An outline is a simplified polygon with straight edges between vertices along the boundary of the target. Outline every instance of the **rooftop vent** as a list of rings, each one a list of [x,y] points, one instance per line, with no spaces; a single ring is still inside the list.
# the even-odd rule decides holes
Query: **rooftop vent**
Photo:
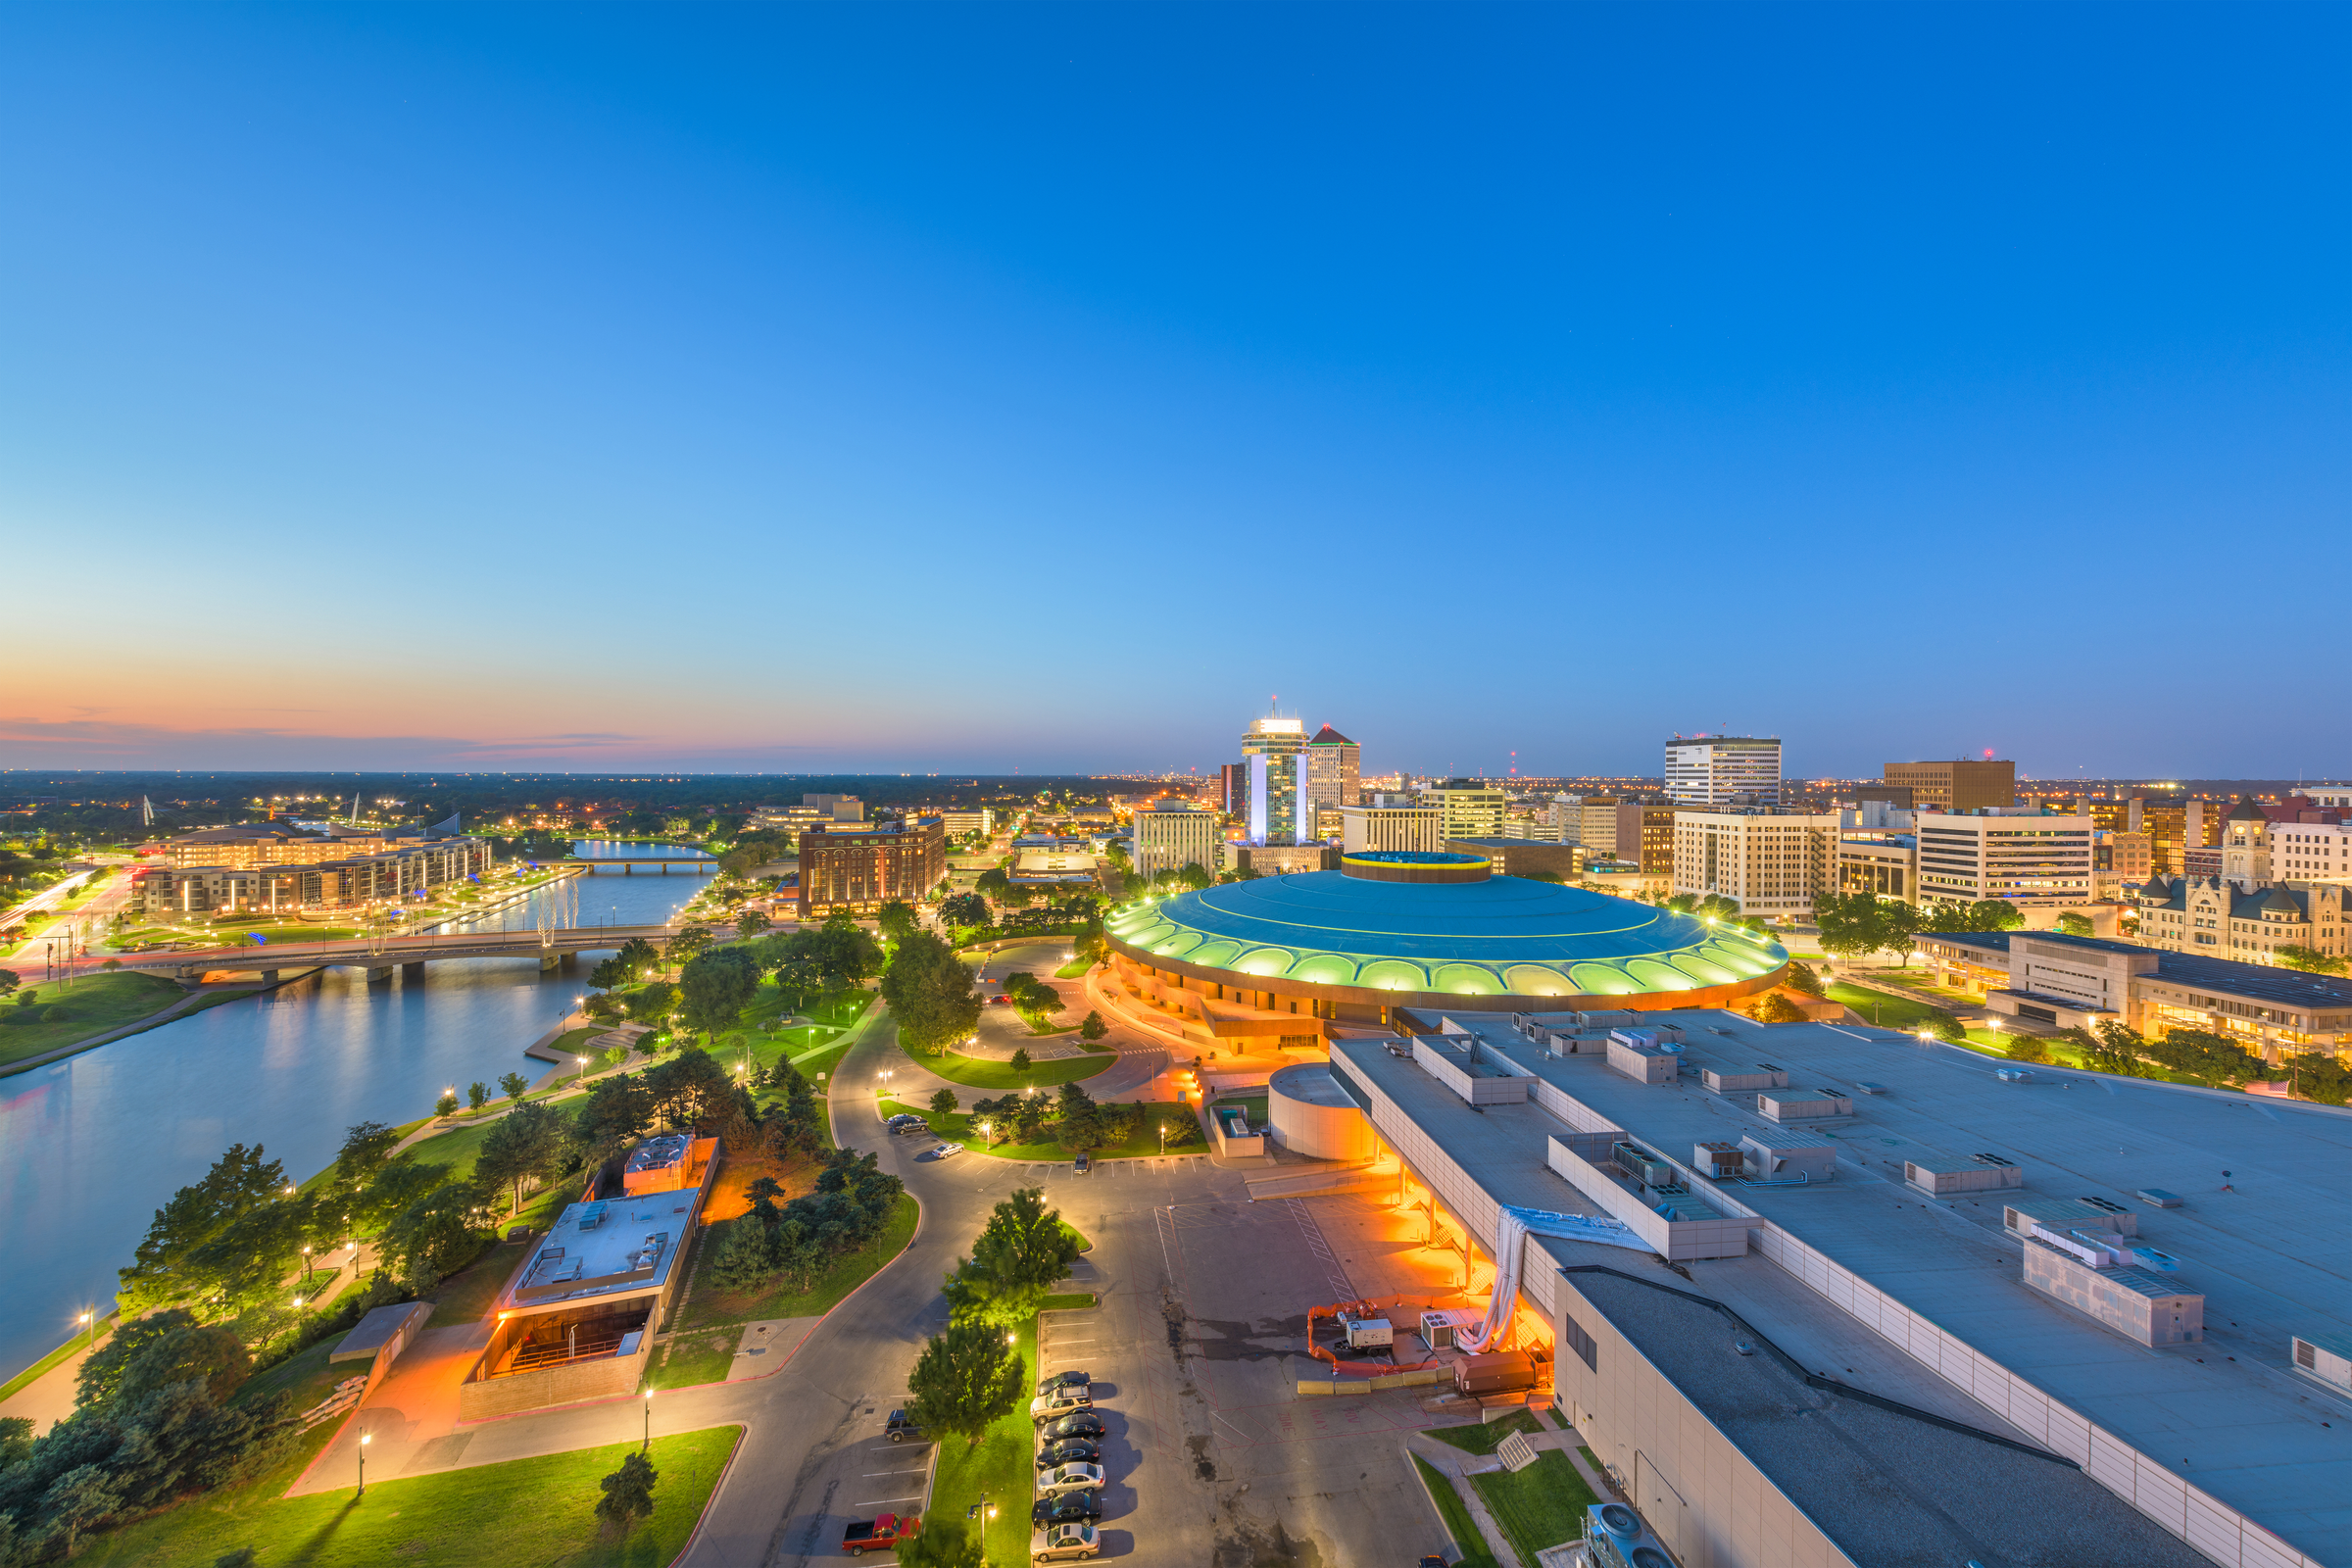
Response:
[[[1988,1152],[1978,1152],[1970,1156],[1976,1161],[1994,1166],[2006,1166],[2015,1165],[2015,1161],[2000,1155]]]

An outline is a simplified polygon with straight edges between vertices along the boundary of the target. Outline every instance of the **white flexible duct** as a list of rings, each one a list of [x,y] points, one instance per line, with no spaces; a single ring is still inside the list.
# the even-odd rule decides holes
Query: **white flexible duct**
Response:
[[[1501,1204],[1498,1211],[1497,1232],[1494,1245],[1495,1282],[1486,1320],[1474,1334],[1457,1330],[1454,1343],[1474,1354],[1499,1340],[1510,1323],[1515,1303],[1525,1237],[1534,1234],[1622,1247],[1646,1252],[1653,1250],[1623,1223],[1611,1219],[1570,1215]]]

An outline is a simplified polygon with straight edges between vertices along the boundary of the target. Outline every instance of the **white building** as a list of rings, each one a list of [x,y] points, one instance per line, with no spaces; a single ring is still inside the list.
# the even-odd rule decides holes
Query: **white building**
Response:
[[[1437,808],[1443,814],[1443,838],[1501,838],[1507,809],[1507,793],[1499,786],[1483,781],[1456,778],[1421,791],[1423,805]]]
[[[1221,841],[1217,814],[1183,799],[1161,798],[1133,813],[1134,860],[1138,872],[1148,879],[1164,870],[1181,870],[1186,864],[1197,864],[1213,876],[1218,868],[1218,847]]]
[[[984,836],[993,834],[995,815],[991,808],[983,807],[975,809],[947,808],[941,814],[946,831],[951,838],[959,837],[976,831]]]
[[[1665,747],[1664,774],[1666,794],[1676,802],[1704,808],[1730,805],[1746,796],[1753,805],[1778,805],[1782,779],[1782,742],[1777,738],[1714,736],[1672,739]]]
[[[1675,812],[1673,887],[1674,894],[1716,895],[1736,902],[1743,914],[1794,920],[1810,918],[1817,896],[1836,891],[1841,819],[1838,813],[1803,813],[1758,810],[1680,811]]]
[[[1442,811],[1434,807],[1386,805],[1342,808],[1339,811],[1343,853],[1381,851],[1442,852],[1445,836]],[[1395,800],[1405,798],[1383,796],[1376,799]]]
[[[2352,883],[2352,826],[2305,823],[2278,823],[2269,825],[2268,866],[2271,879],[2290,883]]]
[[[1922,902],[2006,900],[2025,906],[2085,905],[2093,898],[2094,823],[2089,815],[2046,815],[2021,807],[2010,810],[1962,813],[1917,812],[1919,897]]]

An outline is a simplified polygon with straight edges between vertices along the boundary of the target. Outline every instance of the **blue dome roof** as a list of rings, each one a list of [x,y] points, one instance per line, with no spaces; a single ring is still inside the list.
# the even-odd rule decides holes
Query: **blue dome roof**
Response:
[[[1460,883],[1399,883],[1320,870],[1220,885],[1117,911],[1105,922],[1108,935],[1143,955],[1252,976],[1395,991],[1525,996],[1619,995],[1702,989],[1766,976],[1788,962],[1781,945],[1742,928],[1713,926],[1696,917],[1572,887],[1506,876]]]

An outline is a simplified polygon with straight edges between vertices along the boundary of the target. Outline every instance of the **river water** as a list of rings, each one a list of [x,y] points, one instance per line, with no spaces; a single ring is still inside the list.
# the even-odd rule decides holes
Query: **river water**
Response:
[[[454,959],[427,964],[423,978],[368,985],[358,971],[332,969],[253,1000],[233,1002],[0,1082],[0,1379],[60,1344],[83,1309],[111,1304],[116,1275],[172,1191],[196,1180],[230,1143],[260,1144],[298,1180],[330,1163],[348,1125],[370,1120],[399,1124],[428,1113],[442,1089],[519,1070],[535,1080],[547,1067],[521,1054],[584,991],[586,956],[578,972],[542,974],[534,958]],[[707,883],[701,874],[639,870],[629,876],[610,869],[571,879],[564,897],[574,905],[579,925],[661,923]],[[457,928],[531,929],[545,891],[524,902]],[[677,847],[582,842],[578,855],[702,858]]]

